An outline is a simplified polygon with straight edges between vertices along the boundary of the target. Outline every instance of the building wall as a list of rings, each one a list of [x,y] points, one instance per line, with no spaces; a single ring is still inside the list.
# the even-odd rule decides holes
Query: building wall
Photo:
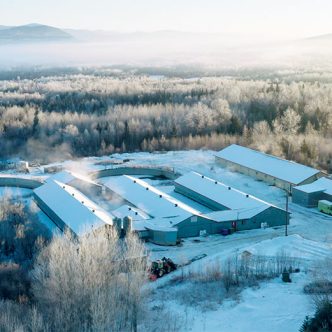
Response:
[[[195,237],[200,236],[200,231],[206,231],[207,234],[214,234],[221,233],[221,229],[228,229],[232,227],[232,222],[219,223],[205,218],[197,215],[197,219],[188,218],[177,225],[178,231],[178,238]]]
[[[318,173],[305,180],[298,184],[298,185],[302,185],[309,184],[324,176],[325,175],[321,172]]]
[[[153,230],[149,230],[149,241],[160,245],[176,245],[177,241],[177,233],[175,229],[173,230],[175,231],[167,231]]]
[[[286,224],[286,218],[287,214],[286,211],[276,208],[272,206],[260,213],[253,217],[249,219],[241,219],[232,221],[218,222],[205,218],[201,216],[197,216],[197,221],[194,223],[190,217],[177,225],[178,231],[178,238],[193,237],[199,236],[201,231],[205,230],[209,234],[219,234],[224,229],[232,229],[235,223],[236,227],[236,230],[239,231],[257,229],[261,228],[261,223],[267,223],[268,227],[282,226]],[[288,217],[288,222],[289,224],[290,217]]]
[[[332,195],[324,194],[324,198],[323,199],[327,200],[332,202]]]
[[[177,178],[180,174],[176,173],[173,169],[161,167],[131,167],[127,166],[125,167],[118,167],[110,168],[90,173],[90,178],[94,179],[111,176],[130,175],[146,175],[162,177],[173,180]]]
[[[162,245],[175,245],[177,239],[192,237],[197,237],[201,235],[200,232],[204,231],[208,234],[221,234],[222,229],[233,229],[235,225],[235,230],[239,231],[257,229],[261,228],[261,223],[267,223],[268,227],[282,226],[286,224],[286,211],[273,207],[269,208],[250,219],[242,219],[231,221],[218,222],[205,218],[202,216],[193,216],[177,224],[177,232],[159,231],[149,230],[149,241]],[[288,224],[290,219],[288,218]]]
[[[302,191],[295,188],[293,188],[292,191],[292,202],[296,204],[298,204],[305,207],[310,207],[309,198],[309,197],[308,193]],[[320,195],[321,193],[322,192],[317,193]]]
[[[288,182],[271,176],[267,174],[262,173],[246,167],[218,157],[216,157],[216,162],[220,165],[224,167],[226,167],[243,174],[247,175],[256,179],[259,180],[263,181],[271,185],[273,185],[290,192],[292,185],[292,184]]]
[[[286,211],[273,207],[269,207],[269,208],[250,219],[250,223],[251,227],[247,229],[261,228],[261,224],[263,223],[267,223],[268,227],[271,227],[282,226],[286,224],[286,218],[289,225],[290,218],[290,214],[288,214],[288,219]]]
[[[23,178],[17,177],[5,176],[1,176],[0,179],[0,186],[13,187],[18,187],[30,189],[34,189],[42,185],[43,183],[44,182],[34,179]]]
[[[64,231],[66,225],[61,218],[57,217],[59,216],[53,212],[54,211],[50,209],[47,204],[45,204],[43,200],[37,195],[34,192],[34,199],[41,210],[56,224],[61,231]]]
[[[293,186],[297,185],[308,184],[325,175],[321,172],[320,172],[308,178],[302,182],[297,184],[290,183],[290,182],[279,179],[269,175],[246,167],[232,162],[216,156],[216,162],[220,165],[224,167],[230,168],[235,171],[252,177],[278,187],[289,192],[291,194]]]
[[[327,194],[322,191],[307,193],[295,188],[293,188],[292,193],[293,191],[292,201],[293,203],[298,204],[302,206],[310,208],[317,207],[318,205],[318,201],[321,200],[332,200],[332,195]]]

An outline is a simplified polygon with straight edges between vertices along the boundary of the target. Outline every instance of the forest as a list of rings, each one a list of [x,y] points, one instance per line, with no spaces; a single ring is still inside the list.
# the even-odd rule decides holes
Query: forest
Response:
[[[237,76],[209,75],[205,77],[189,77],[187,72],[181,77],[147,74],[141,71],[106,69],[94,71],[65,70],[54,75],[52,70],[39,73],[19,76],[2,73],[0,83],[0,158],[19,157],[23,159],[44,162],[87,156],[111,154],[115,152],[156,151],[205,148],[218,150],[234,142],[331,172],[332,116],[332,85],[329,75],[321,73],[287,73],[272,75],[246,73],[242,79]]]

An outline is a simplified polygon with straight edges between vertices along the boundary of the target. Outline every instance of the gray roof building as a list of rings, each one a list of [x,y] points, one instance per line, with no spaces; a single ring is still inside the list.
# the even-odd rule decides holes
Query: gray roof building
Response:
[[[316,169],[297,163],[283,159],[267,154],[248,148],[234,144],[233,144],[215,154],[216,159],[219,164],[225,167],[229,167],[236,171],[253,177],[291,192],[292,185],[293,186],[310,183],[323,176],[322,172]]]

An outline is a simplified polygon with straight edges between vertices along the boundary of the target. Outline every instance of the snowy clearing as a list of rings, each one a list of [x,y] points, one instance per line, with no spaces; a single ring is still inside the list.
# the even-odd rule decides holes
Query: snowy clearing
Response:
[[[285,227],[280,227],[239,232],[229,236],[213,235],[205,237],[183,239],[181,246],[160,246],[150,243],[146,244],[151,260],[158,259],[164,256],[172,258],[175,262],[180,263],[201,254],[207,254],[206,258],[191,264],[185,268],[201,269],[211,263],[224,260],[233,255],[239,255],[245,251],[258,256],[274,256],[283,251],[292,257],[300,258],[304,263],[300,274],[292,274],[292,283],[288,284],[282,283],[280,278],[262,282],[258,287],[244,289],[236,299],[227,299],[215,308],[203,312],[194,307],[185,307],[175,299],[164,301],[163,305],[171,312],[175,312],[181,317],[182,331],[214,331],[237,332],[249,330],[257,332],[298,331],[306,315],[312,314],[314,309],[311,299],[303,293],[303,286],[309,282],[312,265],[318,261],[332,256],[332,217],[322,214],[316,209],[308,209],[290,202],[289,207],[291,218],[288,230],[289,236],[285,238]],[[87,158],[77,161],[66,161],[58,164],[72,171],[87,175],[91,172],[109,167],[134,166],[162,166],[169,167],[182,174],[195,171],[215,179],[281,208],[285,208],[285,194],[282,190],[247,176],[222,168],[215,163],[214,151],[181,151],[162,153],[144,153],[116,154],[109,157]],[[208,208],[175,192],[172,181],[168,180],[136,176],[187,205],[204,213],[211,212]],[[180,286],[169,285],[171,278],[182,272],[177,271],[150,284],[151,288],[158,291],[158,286],[171,290]],[[20,197],[31,203],[31,190],[13,188],[12,192],[15,197]],[[124,202],[109,202],[101,200],[96,202],[108,211],[119,208]],[[56,231],[53,223],[39,210],[40,220]],[[47,176],[41,172],[41,168],[36,168],[30,176]],[[100,183],[105,183],[110,179],[106,177],[96,180]],[[152,300],[151,307],[158,304],[158,300]],[[7,189],[0,187],[1,197]],[[109,166],[108,161],[117,161]]]

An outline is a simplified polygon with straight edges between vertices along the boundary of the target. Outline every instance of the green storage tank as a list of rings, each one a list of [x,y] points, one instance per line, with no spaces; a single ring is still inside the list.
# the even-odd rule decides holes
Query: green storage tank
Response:
[[[324,200],[320,200],[318,203],[318,207],[319,211],[327,214],[332,215],[332,202],[330,201]]]

